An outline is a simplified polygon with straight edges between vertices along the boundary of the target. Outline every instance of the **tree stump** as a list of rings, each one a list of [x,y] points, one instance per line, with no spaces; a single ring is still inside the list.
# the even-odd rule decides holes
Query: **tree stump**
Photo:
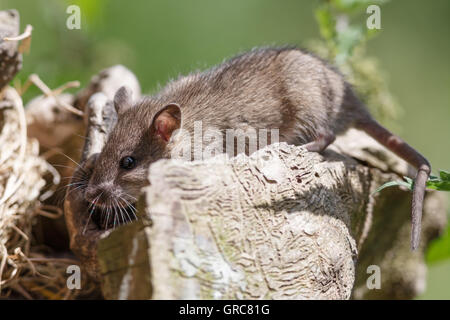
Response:
[[[356,298],[412,298],[423,290],[425,278],[424,251],[427,243],[441,231],[445,224],[445,211],[440,194],[431,192],[426,197],[422,246],[416,253],[409,250],[410,215],[410,194],[400,189],[389,189],[372,197],[374,190],[382,183],[399,177],[361,164],[356,160],[329,150],[322,155],[307,152],[304,148],[282,144],[266,147],[249,157],[242,155],[232,159],[219,158],[200,162],[185,162],[174,160],[159,161],[150,167],[149,178],[151,185],[146,189],[140,211],[144,213],[142,221],[119,228],[99,242],[98,255],[105,297],[113,299],[147,298],[160,299],[349,299],[352,295]],[[378,265],[381,271],[381,290],[369,290],[366,285],[368,265]],[[360,134],[352,138],[364,141]]]
[[[102,231],[89,219],[88,206],[81,192],[69,187],[66,195],[65,212],[72,248],[92,277],[101,283],[104,296],[108,299],[316,299],[413,298],[424,290],[426,271],[424,254],[429,242],[443,232],[446,222],[446,198],[438,192],[427,192],[423,219],[422,240],[419,250],[411,252],[409,248],[411,194],[402,188],[389,188],[373,195],[375,190],[385,182],[414,174],[414,170],[403,161],[362,132],[350,130],[322,154],[307,152],[304,148],[283,143],[271,145],[249,156],[241,155],[231,159],[222,156],[202,161],[160,160],[149,167],[149,187],[145,188],[138,207],[139,221],[112,230]],[[90,97],[87,103],[87,138],[81,161],[82,166],[95,153],[100,152],[116,119],[110,98],[100,91]],[[374,265],[380,272],[380,289],[375,289],[367,285]]]

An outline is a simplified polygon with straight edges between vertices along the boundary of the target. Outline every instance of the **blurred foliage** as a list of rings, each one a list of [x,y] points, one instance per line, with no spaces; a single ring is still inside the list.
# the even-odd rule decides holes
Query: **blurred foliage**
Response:
[[[429,248],[427,252],[427,256],[426,258],[428,263],[433,263],[442,261],[450,258],[450,225],[448,225],[445,233],[431,243]],[[431,175],[425,186],[429,189],[441,191],[450,191],[450,173],[445,171],[440,170],[439,176],[435,176]],[[379,192],[384,189],[388,187],[399,186],[403,186],[409,189],[409,190],[413,190],[414,180],[408,177],[404,177],[404,181],[391,181],[386,183],[377,189],[374,193]],[[450,220],[450,213],[448,218]]]
[[[441,191],[450,191],[450,173],[446,171],[440,170],[439,176],[435,176],[431,175],[430,176],[425,186],[429,189]],[[414,180],[410,178],[405,176],[403,181],[394,181],[388,182],[377,189],[374,193],[380,192],[382,190],[388,187],[397,186],[403,186],[409,189],[409,190],[413,190]]]
[[[367,105],[374,117],[391,127],[397,127],[396,122],[400,115],[402,110],[389,90],[387,84],[387,77],[381,68],[376,58],[366,56],[366,42],[380,31],[376,29],[368,29],[364,23],[351,21],[365,16],[367,6],[371,4],[380,5],[386,3],[386,0],[323,0],[315,11],[315,16],[318,23],[322,40],[310,42],[309,47],[321,57],[334,63],[346,76],[348,80],[355,88],[361,98]]]
[[[431,243],[429,248],[427,252],[427,262],[432,263],[439,262],[450,258],[450,224],[448,224],[446,232],[439,238],[435,240]],[[445,171],[440,171],[440,177],[431,176],[428,182],[427,180],[427,188],[442,191],[450,191],[450,173]],[[447,218],[450,220],[450,210]]]
[[[427,252],[426,260],[430,263],[434,263],[449,259],[450,255],[450,225],[448,225],[446,231],[440,238],[435,240],[431,243],[429,248]],[[450,220],[450,213],[448,218]]]
[[[427,188],[436,190],[441,191],[450,191],[450,173],[446,171],[441,170],[440,173],[439,177],[434,176],[430,176],[430,178],[427,182]]]
[[[107,0],[78,0],[76,4],[82,9],[83,16],[85,20],[88,24],[92,26],[98,24],[102,22],[102,16],[103,18],[102,12],[107,3]],[[67,7],[75,2],[71,0],[65,0]]]

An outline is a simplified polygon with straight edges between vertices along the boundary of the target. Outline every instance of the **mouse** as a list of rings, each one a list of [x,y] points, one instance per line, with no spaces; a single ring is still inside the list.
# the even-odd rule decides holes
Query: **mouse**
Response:
[[[168,82],[159,92],[136,101],[132,101],[132,93],[125,85],[116,92],[113,103],[118,116],[117,122],[110,134],[102,151],[88,159],[86,165],[90,173],[83,188],[85,199],[95,211],[95,220],[99,228],[108,229],[135,219],[135,205],[143,187],[149,184],[147,177],[149,165],[156,161],[173,157],[173,152],[187,143],[180,132],[192,133],[196,123],[201,122],[203,130],[214,128],[222,132],[230,128],[253,129],[277,129],[279,142],[302,146],[311,152],[321,152],[340,135],[350,128],[362,130],[417,169],[413,191],[411,246],[412,250],[417,249],[420,241],[422,210],[427,180],[432,170],[428,160],[399,137],[388,130],[375,120],[341,73],[327,62],[304,50],[294,47],[272,48],[273,47],[256,48],[227,60],[205,71],[196,71]]]

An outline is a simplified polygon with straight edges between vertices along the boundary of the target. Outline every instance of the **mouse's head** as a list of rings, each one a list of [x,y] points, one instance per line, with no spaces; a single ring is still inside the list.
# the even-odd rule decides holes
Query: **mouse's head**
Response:
[[[118,223],[122,223],[135,218],[135,205],[142,188],[148,184],[147,172],[150,164],[160,159],[170,157],[167,151],[173,132],[181,126],[181,111],[179,105],[172,103],[159,106],[157,102],[147,99],[133,106],[130,90],[122,86],[115,95],[114,104],[118,117],[117,123],[111,132],[102,151],[92,159],[92,173],[85,191],[85,198],[97,212],[100,218],[97,224],[101,227],[107,228]]]

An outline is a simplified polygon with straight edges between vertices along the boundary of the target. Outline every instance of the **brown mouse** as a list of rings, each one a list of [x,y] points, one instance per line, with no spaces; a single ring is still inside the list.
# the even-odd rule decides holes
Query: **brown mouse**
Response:
[[[303,145],[310,151],[321,152],[340,134],[352,127],[363,130],[389,149],[418,169],[413,193],[411,249],[416,249],[419,245],[423,201],[426,183],[431,171],[429,162],[405,142],[390,132],[374,120],[342,75],[320,59],[295,48],[259,48],[237,56],[206,71],[193,73],[170,82],[156,95],[147,97],[136,103],[131,102],[131,93],[124,87],[120,88],[113,99],[118,116],[118,121],[101,153],[91,161],[92,174],[85,188],[85,199],[94,207],[100,210],[100,224],[107,228],[130,220],[134,210],[133,206],[147,181],[147,171],[150,164],[162,158],[170,158],[172,151],[184,143],[178,136],[179,129],[192,134],[195,121],[201,121],[203,130],[214,128],[221,131],[231,128],[279,129],[279,140],[290,144]]]

